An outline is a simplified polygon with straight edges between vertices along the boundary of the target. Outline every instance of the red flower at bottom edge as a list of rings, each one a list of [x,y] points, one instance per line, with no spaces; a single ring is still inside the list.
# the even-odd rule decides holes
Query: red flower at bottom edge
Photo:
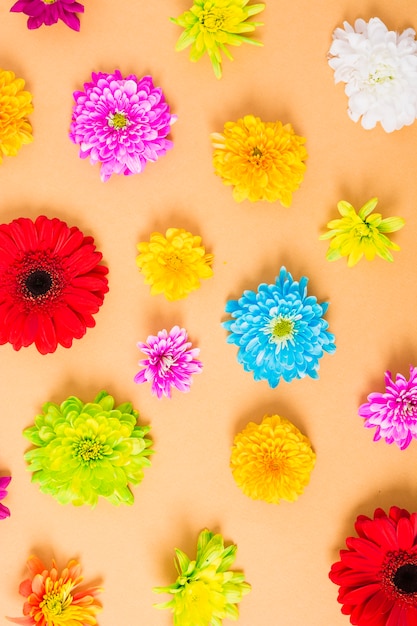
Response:
[[[108,290],[107,267],[100,265],[102,254],[96,250],[93,237],[85,237],[77,227],[68,227],[66,223],[56,218],[51,219],[40,215],[35,222],[28,218],[19,218],[8,224],[0,225],[0,344],[11,343],[16,351],[33,343],[41,354],[54,352],[59,344],[67,348],[71,346],[74,338],[82,338],[87,328],[95,325],[93,314],[97,313]]]
[[[376,510],[372,519],[362,515],[358,517],[355,526],[358,537],[350,537],[346,539],[347,550],[340,550],[340,561],[332,565],[329,577],[336,584],[340,586],[338,600],[342,605],[342,613],[350,616],[351,623],[358,626],[417,626],[417,513],[412,513],[394,506],[390,510],[388,515],[381,509]]]

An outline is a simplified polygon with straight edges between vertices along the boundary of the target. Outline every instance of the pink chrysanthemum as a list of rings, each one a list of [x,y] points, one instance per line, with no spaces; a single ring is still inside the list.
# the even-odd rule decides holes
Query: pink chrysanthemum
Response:
[[[44,24],[48,26],[55,24],[61,20],[72,29],[78,31],[80,30],[80,21],[76,13],[84,13],[84,6],[75,0],[18,0],[10,9],[11,12],[21,12],[28,16],[27,25],[29,29],[36,29]]]
[[[171,398],[171,386],[182,392],[188,392],[192,381],[192,375],[202,370],[202,363],[196,358],[201,350],[197,348],[191,348],[192,343],[188,341],[187,332],[175,325],[169,332],[165,329],[158,332],[157,336],[150,335],[145,343],[141,342],[137,344],[139,349],[149,357],[139,362],[144,368],[135,376],[134,381],[138,383],[152,382],[152,391],[159,399],[164,395]]]
[[[132,175],[142,172],[148,161],[155,161],[174,145],[166,138],[170,131],[171,124],[176,120],[176,116],[172,115],[161,88],[154,87],[152,77],[146,76],[140,79],[133,75],[123,78],[118,69],[112,74],[98,72],[92,74],[92,82],[84,84],[84,91],[73,92],[75,102],[69,136],[73,142],[80,145],[80,159],[89,157],[92,164],[101,163],[101,179],[106,182],[112,174]]]
[[[7,495],[7,488],[11,480],[11,476],[0,477],[0,500],[3,500]],[[0,519],[4,519],[10,516],[10,510],[4,505],[0,503]]]
[[[376,427],[374,442],[384,438],[388,444],[396,443],[401,449],[405,449],[410,443],[413,438],[417,438],[417,367],[410,366],[410,377],[408,381],[402,374],[397,374],[394,382],[389,371],[385,372],[385,381],[386,389],[385,393],[372,393],[368,395],[368,402],[359,407],[359,415],[365,419],[365,426],[369,428]]]

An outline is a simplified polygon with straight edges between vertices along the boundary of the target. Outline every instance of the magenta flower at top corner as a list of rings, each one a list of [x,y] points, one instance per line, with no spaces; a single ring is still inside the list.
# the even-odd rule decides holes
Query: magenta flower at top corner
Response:
[[[0,500],[3,500],[7,495],[7,488],[11,480],[11,476],[0,477]],[[10,509],[1,503],[0,504],[0,520],[6,518],[10,516]]]
[[[410,376],[408,381],[400,372],[396,376],[395,382],[392,378],[390,370],[385,372],[385,383],[386,389],[385,393],[374,392],[368,395],[367,402],[361,405],[358,411],[359,415],[365,419],[365,427],[370,428],[376,428],[374,441],[378,441],[383,437],[388,444],[396,443],[402,451],[410,444],[411,440],[417,438],[417,367],[410,366]]]
[[[84,91],[77,91],[73,94],[75,99],[69,136],[74,143],[80,145],[80,159],[89,157],[91,164],[101,163],[100,179],[105,182],[114,174],[132,175],[142,172],[148,161],[155,161],[173,146],[172,142],[166,138],[178,116],[172,115],[161,88],[155,87],[151,75],[139,79],[133,74],[124,78],[118,69],[113,74],[100,72],[92,74],[92,81],[84,84]]]
[[[202,371],[202,363],[196,358],[199,354],[199,348],[191,348],[192,344],[188,340],[187,332],[175,325],[169,332],[165,329],[158,332],[157,336],[150,335],[145,342],[137,343],[138,347],[147,357],[138,363],[144,367],[135,377],[134,382],[139,383],[151,382],[151,392],[159,398],[163,396],[171,398],[171,386],[182,392],[189,392],[192,379],[192,375]]]
[[[345,92],[348,97],[348,115],[355,122],[361,120],[361,125],[366,129],[373,129],[379,122],[385,131],[389,133],[413,123],[417,116],[417,43],[414,29],[408,28],[400,34],[389,30],[378,17],[373,17],[367,22],[362,19],[357,19],[353,26],[344,21],[343,28],[336,28],[333,34],[333,40],[329,52],[329,65],[334,71],[335,83],[345,82]]]
[[[11,12],[21,12],[28,16],[27,27],[32,30],[38,28],[43,25],[49,26],[55,24],[60,20],[64,22],[67,26],[76,31],[80,31],[80,21],[76,13],[84,13],[84,6],[75,0],[18,0],[10,9]]]

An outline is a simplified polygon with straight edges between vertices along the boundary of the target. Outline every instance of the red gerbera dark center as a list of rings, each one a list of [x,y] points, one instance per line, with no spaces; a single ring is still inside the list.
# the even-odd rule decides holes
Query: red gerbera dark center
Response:
[[[413,593],[417,592],[417,565],[413,564],[406,564],[399,567],[394,576],[393,581],[394,584],[400,592],[407,594]]]
[[[65,283],[65,272],[58,260],[49,252],[38,252],[27,256],[16,264],[11,273],[15,276],[11,282],[11,287],[17,290],[16,295],[24,302],[28,302],[30,307],[37,306],[48,306],[57,299],[60,294]]]
[[[406,551],[399,551],[397,552],[389,552],[386,557],[383,567],[382,574],[382,585],[387,594],[403,604],[417,606],[417,555]]]
[[[51,275],[47,272],[43,270],[35,270],[26,278],[25,282],[25,286],[31,296],[35,297],[35,298],[46,294],[51,288],[53,283]]]

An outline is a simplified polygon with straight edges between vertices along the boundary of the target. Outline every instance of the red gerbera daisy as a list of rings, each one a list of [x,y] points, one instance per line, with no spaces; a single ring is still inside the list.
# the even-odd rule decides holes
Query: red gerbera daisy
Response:
[[[390,508],[388,516],[382,509],[376,509],[373,520],[361,514],[357,519],[355,526],[358,537],[350,537],[346,539],[347,550],[340,550],[341,560],[332,566],[329,576],[334,583],[340,586],[338,600],[342,605],[342,613],[350,616],[350,622],[357,626],[417,626],[417,513],[412,513],[394,506]]]
[[[16,351],[33,343],[41,354],[54,352],[59,344],[69,349],[74,338],[82,338],[87,328],[96,325],[93,316],[99,309],[108,290],[107,267],[100,265],[102,254],[96,250],[93,237],[87,237],[76,227],[70,227],[64,222],[56,218],[51,219],[40,215],[34,222],[28,218],[19,218],[8,224],[0,225],[0,344],[11,343]]]

